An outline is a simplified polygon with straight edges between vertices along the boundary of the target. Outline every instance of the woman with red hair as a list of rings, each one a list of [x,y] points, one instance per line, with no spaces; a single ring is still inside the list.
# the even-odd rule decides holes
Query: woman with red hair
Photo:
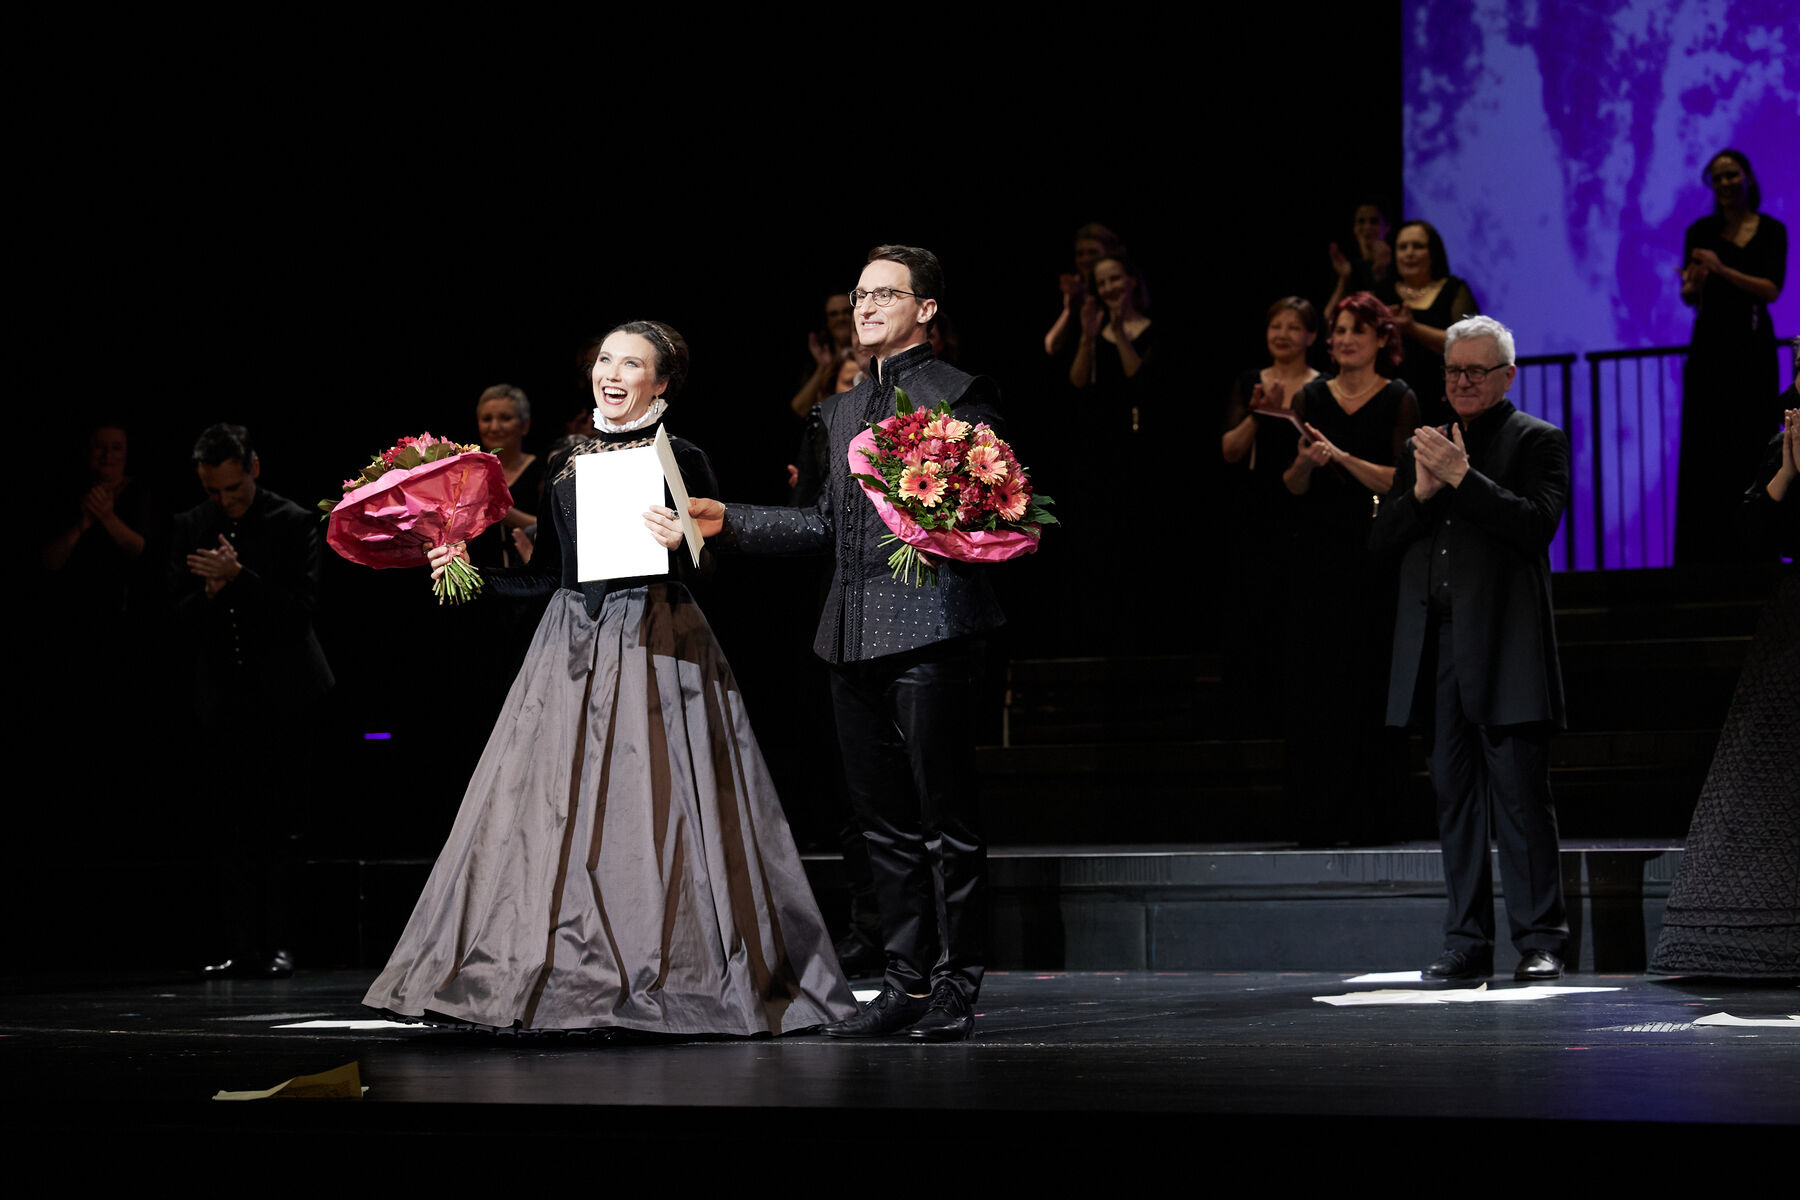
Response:
[[[1286,784],[1291,836],[1308,846],[1383,841],[1397,833],[1396,808],[1404,775],[1403,744],[1384,730],[1387,680],[1397,576],[1393,563],[1370,553],[1366,544],[1376,507],[1392,485],[1395,465],[1419,419],[1417,399],[1406,381],[1394,377],[1403,351],[1394,313],[1367,291],[1341,299],[1331,313],[1329,348],[1339,373],[1304,386],[1293,406],[1305,429],[1298,453],[1282,478],[1298,502],[1289,611]]]

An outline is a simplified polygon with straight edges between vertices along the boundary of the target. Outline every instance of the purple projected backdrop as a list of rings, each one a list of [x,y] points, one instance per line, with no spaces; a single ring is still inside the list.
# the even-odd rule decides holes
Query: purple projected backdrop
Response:
[[[1700,175],[1712,155],[1729,146],[1749,157],[1761,186],[1762,209],[1800,237],[1800,72],[1785,69],[1800,57],[1792,0],[1587,0],[1579,4],[1407,0],[1403,28],[1405,217],[1430,220],[1444,236],[1453,272],[1469,281],[1482,308],[1516,330],[1520,356],[1686,345],[1693,324],[1676,275],[1687,225],[1711,211],[1712,198]],[[1588,360],[1575,364],[1569,431],[1575,451],[1576,490],[1565,531],[1576,525],[1576,567],[1596,566],[1596,549],[1580,518],[1593,504],[1593,453],[1602,453],[1601,539],[1605,566],[1662,566],[1669,561],[1680,414],[1680,355],[1603,364],[1601,429],[1591,430]],[[1771,310],[1777,335],[1800,334],[1800,289],[1790,283]]]

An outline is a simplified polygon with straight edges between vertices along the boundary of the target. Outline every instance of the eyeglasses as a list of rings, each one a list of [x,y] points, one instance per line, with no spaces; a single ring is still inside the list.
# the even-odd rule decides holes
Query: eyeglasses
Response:
[[[865,299],[872,299],[877,306],[885,308],[891,305],[897,296],[911,296],[916,297],[916,293],[885,287],[878,287],[871,290],[856,289],[848,294],[854,308],[860,308]]]
[[[1443,374],[1447,383],[1456,381],[1459,375],[1471,383],[1479,385],[1490,375],[1503,370],[1509,363],[1492,367],[1481,366],[1459,367],[1446,365]]]

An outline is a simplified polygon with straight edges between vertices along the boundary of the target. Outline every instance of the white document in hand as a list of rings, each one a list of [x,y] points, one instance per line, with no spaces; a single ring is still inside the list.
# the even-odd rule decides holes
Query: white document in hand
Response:
[[[643,515],[650,508],[664,503],[664,468],[655,446],[581,455],[575,459],[577,552],[577,579],[582,582],[668,574],[667,552],[645,525]]]

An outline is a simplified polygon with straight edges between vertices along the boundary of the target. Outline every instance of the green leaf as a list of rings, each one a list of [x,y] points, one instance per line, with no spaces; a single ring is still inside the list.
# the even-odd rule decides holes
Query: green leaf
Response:
[[[871,475],[852,473],[851,479],[875,488],[885,494],[892,494],[892,490],[886,481]]]
[[[908,415],[914,411],[914,407],[906,391],[896,385],[895,391],[896,399],[896,415]]]

